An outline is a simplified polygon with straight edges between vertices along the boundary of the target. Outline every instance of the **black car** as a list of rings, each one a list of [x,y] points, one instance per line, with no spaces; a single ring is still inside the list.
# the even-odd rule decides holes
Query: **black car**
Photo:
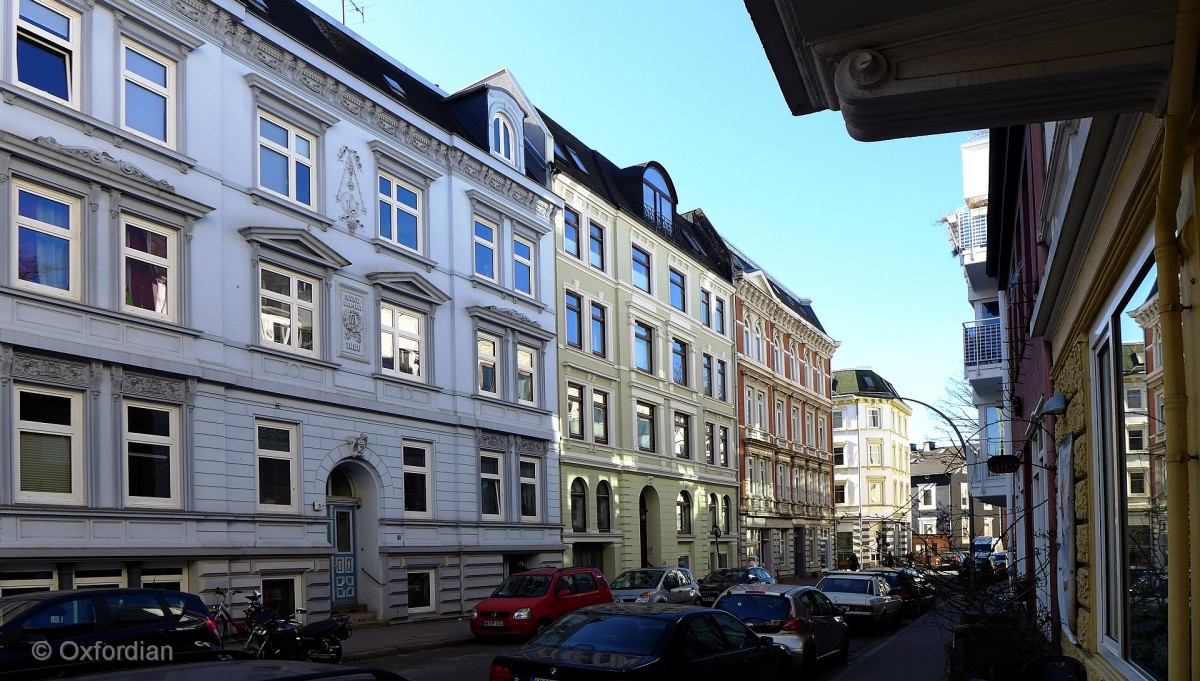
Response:
[[[0,678],[19,671],[22,678],[32,678],[52,670],[78,670],[124,663],[133,666],[176,658],[183,659],[194,653],[220,650],[222,645],[209,611],[197,595],[175,591],[150,589],[79,589],[28,593],[0,598]]]
[[[713,571],[699,581],[700,591],[700,599],[703,604],[711,605],[722,592],[736,584],[775,584],[776,580],[768,571],[760,567],[751,567],[747,568],[724,568]]]
[[[610,604],[590,606],[566,615],[523,647],[496,657],[492,664],[490,678],[495,679],[605,678],[701,681],[740,678],[768,681],[791,674],[791,662],[787,650],[768,637],[760,637],[729,612],[693,606],[665,604]]]
[[[898,594],[901,598],[903,603],[902,612],[913,614],[919,614],[932,603],[933,593],[925,581],[916,570],[909,568],[879,568],[863,571],[870,574],[877,574],[884,578],[894,594]]]

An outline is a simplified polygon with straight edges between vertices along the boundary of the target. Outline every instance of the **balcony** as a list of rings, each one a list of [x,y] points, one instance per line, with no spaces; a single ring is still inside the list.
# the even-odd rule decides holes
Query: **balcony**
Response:
[[[969,321],[963,324],[964,377],[971,383],[973,389],[978,396],[985,399],[998,397],[1001,393],[1003,382],[1004,351],[1003,347],[1000,320],[995,319]]]
[[[955,253],[959,256],[968,284],[973,291],[994,290],[996,283],[994,278],[989,276],[986,271],[987,251],[987,204],[985,199],[978,205],[966,206],[959,208],[950,227],[950,233]]]

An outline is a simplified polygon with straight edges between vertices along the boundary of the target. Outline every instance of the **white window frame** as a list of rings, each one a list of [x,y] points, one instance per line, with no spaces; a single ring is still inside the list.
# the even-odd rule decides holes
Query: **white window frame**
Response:
[[[846,465],[845,443],[836,443],[832,445],[831,453],[832,459],[835,466],[842,466]],[[842,458],[842,462],[838,464],[837,459],[839,453],[837,450],[840,448],[842,450],[840,454]]]
[[[935,485],[928,484],[920,487],[918,493],[918,508],[924,510],[931,510],[937,508],[936,499],[936,490]],[[928,496],[928,501],[925,500]]]
[[[124,400],[122,407],[122,427],[123,441],[122,450],[124,469],[123,487],[125,504],[129,506],[144,507],[177,508],[181,502],[180,487],[181,471],[180,410],[177,406],[133,400]],[[132,496],[129,484],[129,445],[140,444],[164,446],[169,448],[168,462],[170,467],[170,477],[169,481],[170,497],[154,497]],[[130,407],[166,412],[168,416],[169,435],[163,436],[130,432],[129,423],[129,411]]]
[[[800,408],[797,406],[792,406],[790,415],[792,434],[792,439],[794,442],[801,433],[800,422]]]
[[[261,419],[254,419],[255,474],[255,503],[259,512],[282,513],[293,513],[298,510],[300,489],[297,483],[299,463],[299,425]],[[261,468],[259,464],[262,459],[286,460],[289,464],[290,474],[290,504],[274,504],[262,502]],[[283,430],[289,432],[289,452],[260,448],[259,431],[262,427]]]
[[[867,465],[870,467],[878,467],[883,465],[883,445],[879,442],[868,442],[867,445],[868,460]]]
[[[777,436],[786,438],[787,434],[787,427],[784,415],[784,401],[781,399],[777,399],[775,405],[775,430]]]
[[[827,441],[827,429],[825,417],[822,415],[817,417],[817,442],[813,446],[819,449],[824,449]]]
[[[499,233],[499,226],[496,222],[477,214],[473,218],[472,227],[473,245],[472,249],[473,275],[494,282],[499,283],[499,274],[497,266],[497,248]],[[490,255],[491,276],[485,274],[480,271],[479,250],[481,246],[486,249]],[[478,230],[479,224],[492,230],[492,238],[489,240],[479,235]]]
[[[376,227],[379,238],[402,249],[418,254],[423,255],[425,250],[424,235],[424,188],[393,173],[380,169],[376,183],[376,192],[379,209]],[[394,219],[397,211],[408,214],[416,220],[416,247],[411,246],[400,241],[398,237],[397,221]],[[416,195],[416,206],[412,207],[395,198],[395,189],[398,185]],[[393,218],[391,227],[392,237],[382,235],[382,215],[385,207]],[[380,192],[379,178],[387,180],[393,188],[391,194],[386,196]]]
[[[774,362],[773,371],[781,376],[785,370],[783,362],[783,349],[782,336],[777,332],[773,337],[773,354]]]
[[[918,534],[923,535],[937,535],[937,523],[936,518],[919,518],[918,521],[919,526],[918,529]]]
[[[172,149],[177,147],[177,121],[178,65],[175,60],[124,35],[121,40],[120,62],[122,71],[122,85],[119,92],[120,102],[120,122],[122,129],[132,134]],[[126,83],[131,83],[147,90],[161,97],[164,101],[165,129],[165,139],[158,138],[128,124],[127,119]],[[127,50],[135,51],[148,60],[164,66],[166,85],[159,85],[129,70],[126,65]]]
[[[878,506],[885,504],[885,489],[884,480],[880,479],[868,479],[868,505],[873,505]]]
[[[68,20],[69,39],[65,39],[32,23],[23,21],[20,15],[20,0],[14,0],[12,4],[13,8],[13,19],[15,28],[10,55],[12,66],[11,83],[31,92],[63,102],[71,108],[79,109],[81,105],[81,93],[82,71],[84,63],[81,40],[82,26],[82,15],[68,6],[54,0],[30,0],[46,9],[63,16]],[[68,75],[67,79],[68,97],[64,99],[20,80],[17,56],[17,36],[22,33],[52,50],[64,54]]]
[[[528,406],[537,406],[540,395],[538,366],[540,362],[540,352],[531,345],[517,344],[516,374],[515,387],[517,391],[516,398],[519,403]],[[531,392],[530,400],[524,399],[519,393],[521,378],[527,374]],[[529,361],[525,363],[522,355],[528,355]]]
[[[270,574],[261,576],[259,584],[259,589],[262,594],[266,594],[268,591],[265,587],[265,581],[290,581],[293,600],[297,605],[297,607],[302,607],[305,602],[303,594],[303,583],[299,575],[277,574]],[[266,604],[264,599],[264,605]]]
[[[411,582],[413,574],[425,575],[429,575],[429,587],[430,605],[414,607],[409,603],[407,609],[409,613],[421,613],[436,612],[437,606],[436,568],[429,568],[427,569],[407,569],[406,588],[405,592],[406,596],[408,592],[407,583]]]
[[[765,430],[769,422],[765,407],[766,401],[766,395],[764,391],[760,390],[755,392],[755,427],[761,430]]]
[[[484,450],[479,455],[480,467],[479,471],[480,481],[480,510],[481,518],[485,520],[503,520],[505,516],[504,471],[505,456],[503,452]],[[498,514],[489,514],[483,512],[482,483],[484,479],[497,481],[497,502]],[[483,473],[482,463],[484,458],[496,459],[497,465],[497,473]]]
[[[842,409],[834,409],[832,412],[832,426],[834,430],[845,429],[844,412]]]
[[[78,300],[82,300],[82,237],[82,199],[15,177],[13,181],[12,210],[13,226],[10,239],[11,257],[12,286],[43,294]],[[19,278],[19,241],[22,228],[68,241],[68,261],[70,270],[67,290]],[[69,212],[68,229],[19,214],[19,196],[21,192],[32,194],[67,206]]]
[[[845,505],[847,502],[847,492],[848,482],[839,480],[834,482],[834,505]]]
[[[1148,480],[1148,471],[1144,470],[1129,470],[1127,478],[1128,480],[1128,495],[1133,496],[1143,497],[1149,495]],[[1135,491],[1133,480],[1135,474],[1141,477],[1141,491]]]
[[[517,159],[517,151],[518,141],[513,123],[505,114],[497,112],[493,114],[490,128],[490,149],[492,154],[506,163],[515,166]],[[504,154],[504,144],[507,140],[509,148],[509,154]]]
[[[180,278],[178,233],[176,229],[166,227],[128,215],[123,215],[121,222],[121,245],[122,261],[119,267],[122,297],[121,302],[122,310],[128,313],[169,321],[178,321]],[[124,292],[128,291],[127,269],[126,262],[130,259],[167,269],[167,290],[164,302],[166,308],[165,312],[149,310],[130,304]],[[129,247],[125,238],[129,225],[167,238],[167,257],[163,258]]]
[[[476,379],[477,392],[482,395],[499,398],[503,390],[500,356],[501,350],[501,337],[480,330],[476,335],[477,374]],[[483,368],[488,365],[492,366],[495,385],[495,391],[488,391],[483,388]],[[493,343],[494,352],[490,355],[484,353],[480,346],[485,342]]]
[[[411,442],[403,441],[401,456],[402,468],[402,490],[405,495],[405,501],[404,516],[410,518],[432,518],[434,502],[432,481],[433,475],[433,444],[423,442]],[[417,474],[423,476],[424,480],[426,507],[424,511],[408,510],[407,505],[407,484],[403,476],[408,474]],[[418,466],[408,463],[404,456],[404,449],[419,449],[425,453],[424,466]]]
[[[811,410],[806,410],[805,415],[805,445],[809,447],[815,447],[814,414]]]
[[[289,122],[282,117],[260,107],[257,111],[256,124],[257,152],[254,157],[257,188],[272,195],[316,211],[320,204],[318,193],[319,181],[318,148],[320,136],[295,123]],[[288,171],[288,193],[284,194],[268,187],[263,182],[263,170],[261,162],[261,151],[264,147],[282,155],[287,159]],[[263,136],[260,122],[264,119],[288,131],[288,145],[285,147]],[[306,165],[309,169],[309,202],[300,201],[296,170],[297,164]],[[296,142],[297,138],[305,139],[309,144],[309,156],[304,156],[298,151]]]
[[[13,396],[13,473],[14,497],[16,502],[67,504],[82,504],[84,500],[84,483],[83,464],[84,454],[83,393],[27,384],[16,384]],[[71,481],[71,492],[67,493],[28,491],[21,490],[21,459],[20,436],[24,432],[64,436],[70,437]],[[34,393],[69,399],[70,425],[64,425],[22,420],[20,416],[20,393]]]
[[[408,380],[424,383],[428,382],[424,361],[428,358],[427,345],[428,314],[385,301],[380,302],[380,344],[390,343],[395,367],[390,369],[383,366],[382,347],[380,349],[380,371],[384,374]],[[405,339],[416,342],[418,358],[416,373],[408,373],[400,370],[399,358],[400,354],[399,339]],[[415,335],[402,329],[395,323],[389,325],[384,322],[384,310],[391,313],[393,320],[398,320],[401,315],[412,317],[417,320],[418,330]]]
[[[537,255],[537,243],[533,240],[517,235],[513,235],[513,289],[518,293],[532,298],[536,297],[537,285],[537,269],[536,265]],[[517,286],[517,279],[516,272],[519,267],[527,267],[529,272],[529,290],[523,290]],[[530,254],[527,259],[517,254],[517,244],[525,245],[529,250]]]
[[[880,408],[868,408],[868,428],[879,429],[877,428],[882,428],[882,413]]]
[[[541,490],[540,480],[541,464],[539,459],[527,457],[520,457],[518,461],[518,479],[519,483],[518,506],[522,505],[524,488],[532,484],[533,489],[535,508],[535,513],[531,515],[526,515],[523,508],[519,508],[520,517],[522,522],[538,522],[542,515],[542,502],[540,494]],[[521,470],[521,464],[532,464],[534,468],[534,474],[532,478],[524,475]]]
[[[289,352],[316,357],[320,357],[322,350],[322,319],[321,298],[323,290],[322,280],[282,266],[260,262],[257,285],[257,304],[260,327],[260,342],[263,346],[284,348]],[[263,323],[264,316],[262,305],[263,296],[289,305],[291,310],[287,343],[276,342]],[[307,308],[313,312],[313,346],[311,350],[298,347],[299,329],[298,310]],[[291,291],[288,297],[272,292],[264,290],[262,286],[262,271],[269,271],[289,278]],[[313,293],[311,303],[299,299],[297,292],[297,282],[305,282],[311,285]]]

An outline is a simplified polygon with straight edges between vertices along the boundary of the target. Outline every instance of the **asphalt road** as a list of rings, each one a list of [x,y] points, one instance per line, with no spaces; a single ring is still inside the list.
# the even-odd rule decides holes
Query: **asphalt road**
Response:
[[[498,654],[510,650],[520,644],[473,641],[465,644],[429,650],[424,652],[378,658],[353,662],[353,666],[380,668],[401,674],[412,681],[487,681],[492,659]],[[893,635],[901,627],[907,626],[913,619],[907,617],[899,624],[883,630],[865,629],[853,629],[851,633],[850,662],[857,656],[866,654]],[[806,678],[812,681],[828,681],[844,669],[841,665],[823,664],[815,675]]]

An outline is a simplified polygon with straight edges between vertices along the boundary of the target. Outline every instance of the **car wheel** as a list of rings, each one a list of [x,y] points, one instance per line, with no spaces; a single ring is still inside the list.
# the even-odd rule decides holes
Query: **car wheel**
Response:
[[[535,627],[534,634],[535,636],[543,632],[551,624],[550,620],[546,619],[541,619]]]
[[[806,651],[803,663],[802,673],[805,678],[810,677],[815,669],[817,664],[817,657],[815,645],[815,641],[813,641]]]

